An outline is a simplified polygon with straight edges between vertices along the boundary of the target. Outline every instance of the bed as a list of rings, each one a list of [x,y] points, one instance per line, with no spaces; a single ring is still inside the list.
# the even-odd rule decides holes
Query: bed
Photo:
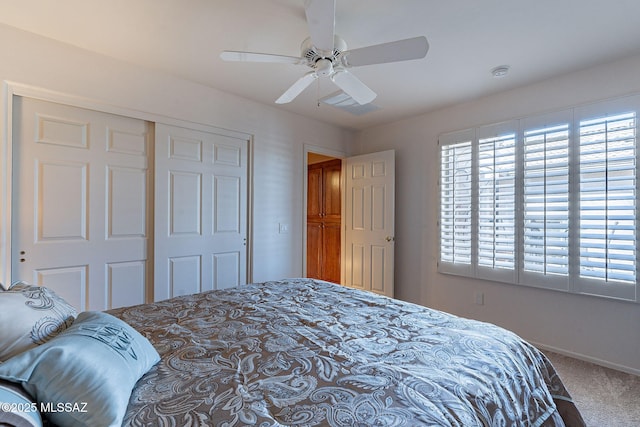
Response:
[[[463,318],[417,305],[317,280],[307,279],[289,279],[247,285],[238,289],[213,291],[178,297],[158,302],[111,310],[105,313],[129,325],[150,343],[157,352],[160,360],[151,359],[130,393],[122,426],[464,426],[584,426],[584,422],[552,365],[541,352],[509,331],[493,325]]]

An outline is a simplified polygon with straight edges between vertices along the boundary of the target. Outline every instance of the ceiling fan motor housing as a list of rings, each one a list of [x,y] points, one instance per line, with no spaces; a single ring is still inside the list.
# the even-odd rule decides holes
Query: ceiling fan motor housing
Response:
[[[310,37],[306,38],[301,45],[301,57],[306,59],[307,65],[317,71],[318,75],[323,76],[329,76],[333,71],[333,65],[339,64],[338,60],[342,52],[347,51],[347,44],[342,38],[337,35],[334,35],[334,44],[333,51],[320,51],[313,45]]]

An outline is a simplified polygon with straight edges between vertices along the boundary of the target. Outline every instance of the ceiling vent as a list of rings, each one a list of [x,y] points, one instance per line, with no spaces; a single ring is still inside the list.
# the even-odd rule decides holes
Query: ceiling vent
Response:
[[[362,105],[360,104],[351,97],[342,91],[338,91],[319,100],[323,103],[329,105],[358,116],[380,109],[380,107],[370,103]]]

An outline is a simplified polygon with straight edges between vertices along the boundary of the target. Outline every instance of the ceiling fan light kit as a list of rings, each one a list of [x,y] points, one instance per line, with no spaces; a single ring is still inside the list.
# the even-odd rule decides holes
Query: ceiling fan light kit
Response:
[[[219,57],[226,61],[286,63],[296,65],[304,64],[313,69],[300,78],[274,102],[281,104],[291,102],[316,79],[328,77],[335,85],[361,105],[368,104],[376,98],[377,94],[346,69],[352,67],[402,61],[425,58],[429,47],[426,37],[423,36],[349,50],[345,41],[334,33],[335,21],[335,0],[305,0],[305,13],[310,36],[301,43],[301,57],[249,52],[233,51],[223,51]]]
[[[370,103],[362,105],[357,102],[347,94],[341,90],[339,90],[318,100],[322,103],[349,113],[358,116],[366,114],[381,109],[376,104]]]

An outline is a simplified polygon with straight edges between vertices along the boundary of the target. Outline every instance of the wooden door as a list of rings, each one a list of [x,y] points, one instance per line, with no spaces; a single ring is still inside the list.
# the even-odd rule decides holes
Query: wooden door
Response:
[[[394,293],[393,279],[394,275],[394,243],[395,167],[395,152],[391,150],[382,152],[357,156],[346,159],[346,183],[345,254],[345,285],[371,291],[393,297]]]
[[[248,141],[231,136],[161,124],[156,124],[155,186],[155,242],[154,297],[156,301],[180,295],[195,293],[213,289],[234,287],[246,284],[247,272]]]
[[[341,188],[342,160],[336,159],[309,165],[308,170],[307,215],[307,276],[337,283],[341,282],[341,227],[342,193]]]
[[[148,150],[149,124],[140,120],[38,100],[15,96],[13,103],[13,134],[12,235],[12,280],[22,280],[51,288],[79,310],[102,310],[145,302],[149,267],[147,248],[150,230],[148,218],[149,186]]]
[[[340,261],[341,234],[341,223],[328,221],[323,224],[323,234],[322,271],[323,279],[332,282],[337,283],[341,283],[341,265]]]
[[[323,270],[322,266],[325,252],[323,242],[323,222],[307,222],[307,264],[306,262],[307,270],[307,277],[314,278],[322,278],[323,274]]]
[[[341,188],[342,162],[340,159],[326,163],[322,169],[323,175],[323,192],[322,196],[323,208],[323,219],[326,221],[340,221],[342,212],[342,193]]]
[[[323,190],[324,186],[323,171],[322,167],[308,167],[308,183],[307,206],[307,218],[311,220],[315,219],[319,220],[322,218],[322,214],[324,210],[324,199]]]

